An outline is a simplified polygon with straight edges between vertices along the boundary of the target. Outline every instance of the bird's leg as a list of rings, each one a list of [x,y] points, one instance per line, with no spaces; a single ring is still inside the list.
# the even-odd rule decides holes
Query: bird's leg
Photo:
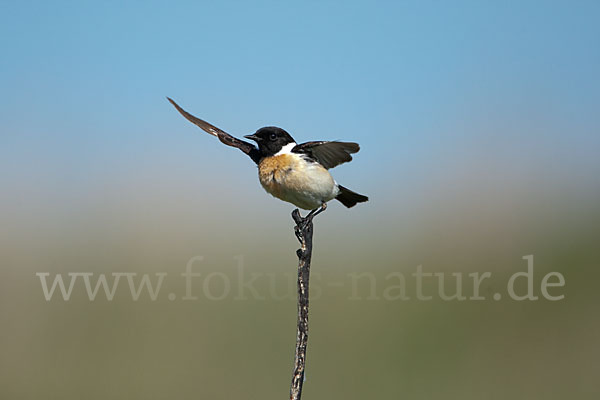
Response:
[[[317,208],[311,211],[305,218],[305,219],[309,219],[311,220],[317,215],[326,210],[327,206],[327,203],[323,202],[320,208]]]
[[[302,217],[298,209],[295,209],[292,213],[293,218],[296,223],[296,227],[295,229],[296,235],[301,242],[302,240],[302,233],[305,227],[312,221],[315,216],[326,210],[327,206],[327,203],[322,203],[321,207],[312,210],[305,216],[307,217]]]
[[[303,224],[307,224],[308,222],[312,222],[313,218],[317,215],[326,210],[327,206],[327,204],[326,203],[322,203],[321,207],[311,210],[307,216],[303,218]]]

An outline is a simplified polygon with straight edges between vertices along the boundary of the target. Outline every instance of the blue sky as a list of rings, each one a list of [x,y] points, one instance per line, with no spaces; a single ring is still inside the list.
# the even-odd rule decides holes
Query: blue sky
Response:
[[[571,169],[594,177],[597,172],[600,47],[599,2],[536,1],[510,2],[305,2],[299,5],[283,2],[1,2],[0,39],[2,48],[0,109],[4,163],[14,179],[43,181],[47,176],[68,188],[118,176],[133,168],[175,168],[164,175],[204,168],[226,159],[232,171],[252,165],[182,119],[164,99],[169,95],[191,112],[236,135],[247,134],[264,125],[278,125],[288,130],[297,140],[336,139],[359,141],[363,148],[356,162],[335,170],[336,178],[364,191],[377,190],[382,180],[392,185],[419,184],[467,159],[468,166],[489,158],[499,159],[496,169],[516,165],[534,172],[540,163],[544,168]]]
[[[188,111],[239,137],[266,125],[281,125],[299,141],[334,139],[360,142],[361,150],[351,162],[332,169],[335,180],[371,199],[349,210],[334,201],[316,221],[311,296],[325,294],[310,313],[315,327],[307,388],[326,398],[399,398],[472,398],[578,398],[574,393],[598,393],[598,244],[600,221],[600,1],[295,1],[59,1],[0,0],[0,354],[0,398],[48,398],[53,389],[67,398],[162,397],[235,398],[269,398],[269,392],[286,393],[295,310],[293,302],[275,301],[173,302],[162,296],[155,302],[91,302],[74,292],[73,303],[44,302],[36,273],[135,271],[142,274],[166,271],[177,280],[192,256],[203,255],[203,283],[211,273],[233,273],[232,295],[236,290],[237,255],[247,264],[244,283],[265,272],[284,285],[296,262],[291,205],[270,197],[260,186],[255,165],[239,151],[225,146],[181,117],[164,97],[172,97]],[[493,271],[494,278],[481,286],[486,298],[503,285],[502,279],[525,269],[523,255],[535,255],[535,289],[546,272],[561,271],[566,280],[565,302],[485,302],[471,303],[347,301],[350,292],[334,289],[352,273],[375,272],[378,294],[396,284],[383,276],[403,272],[411,298],[410,277],[418,265],[428,272],[464,273],[463,287],[468,292],[467,273]],[[179,286],[165,283],[164,295]]]

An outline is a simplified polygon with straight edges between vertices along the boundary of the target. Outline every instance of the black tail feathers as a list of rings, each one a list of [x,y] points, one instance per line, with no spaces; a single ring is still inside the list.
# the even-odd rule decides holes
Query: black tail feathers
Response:
[[[350,208],[359,203],[368,201],[368,197],[357,193],[350,190],[338,184],[339,193],[335,198],[340,201],[346,207]]]

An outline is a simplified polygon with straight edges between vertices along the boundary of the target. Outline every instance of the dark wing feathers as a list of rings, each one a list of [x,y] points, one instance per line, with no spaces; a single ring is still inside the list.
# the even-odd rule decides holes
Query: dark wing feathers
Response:
[[[257,165],[260,159],[260,154],[256,146],[251,143],[238,139],[234,137],[222,130],[205,121],[198,118],[187,112],[183,109],[169,97],[167,97],[168,100],[177,110],[181,114],[188,120],[199,127],[206,132],[214,136],[218,137],[219,140],[226,145],[238,148],[250,157]]]
[[[332,141],[314,141],[297,145],[292,150],[292,152],[307,154],[311,158],[318,162],[326,168],[329,169],[345,162],[348,162],[352,160],[351,154],[358,152],[361,149],[357,143]]]
[[[358,143],[330,141],[314,141],[300,144],[294,147],[292,151],[298,153],[302,153],[315,160],[328,169],[332,168],[338,165],[352,160],[351,154],[358,152],[360,150]],[[194,116],[183,109],[169,97],[167,97],[168,101],[173,105],[182,116],[208,133],[219,138],[220,141],[226,145],[238,148],[250,157],[255,163],[259,163],[261,156],[259,151],[254,144],[236,138],[207,122]]]

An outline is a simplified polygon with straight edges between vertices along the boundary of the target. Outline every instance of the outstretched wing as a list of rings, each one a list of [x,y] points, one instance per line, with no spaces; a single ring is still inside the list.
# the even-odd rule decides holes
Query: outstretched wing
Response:
[[[352,160],[351,154],[358,152],[361,149],[357,143],[332,141],[313,141],[296,145],[292,150],[292,152],[307,154],[311,158],[318,162],[326,168],[329,169],[345,162],[348,162]]]
[[[183,109],[169,97],[167,97],[168,101],[176,108],[178,112],[191,122],[199,127],[206,132],[217,137],[223,143],[229,146],[238,148],[239,149],[246,154],[257,164],[260,160],[260,153],[254,144],[244,141],[234,137],[222,130],[205,121],[194,116]]]

